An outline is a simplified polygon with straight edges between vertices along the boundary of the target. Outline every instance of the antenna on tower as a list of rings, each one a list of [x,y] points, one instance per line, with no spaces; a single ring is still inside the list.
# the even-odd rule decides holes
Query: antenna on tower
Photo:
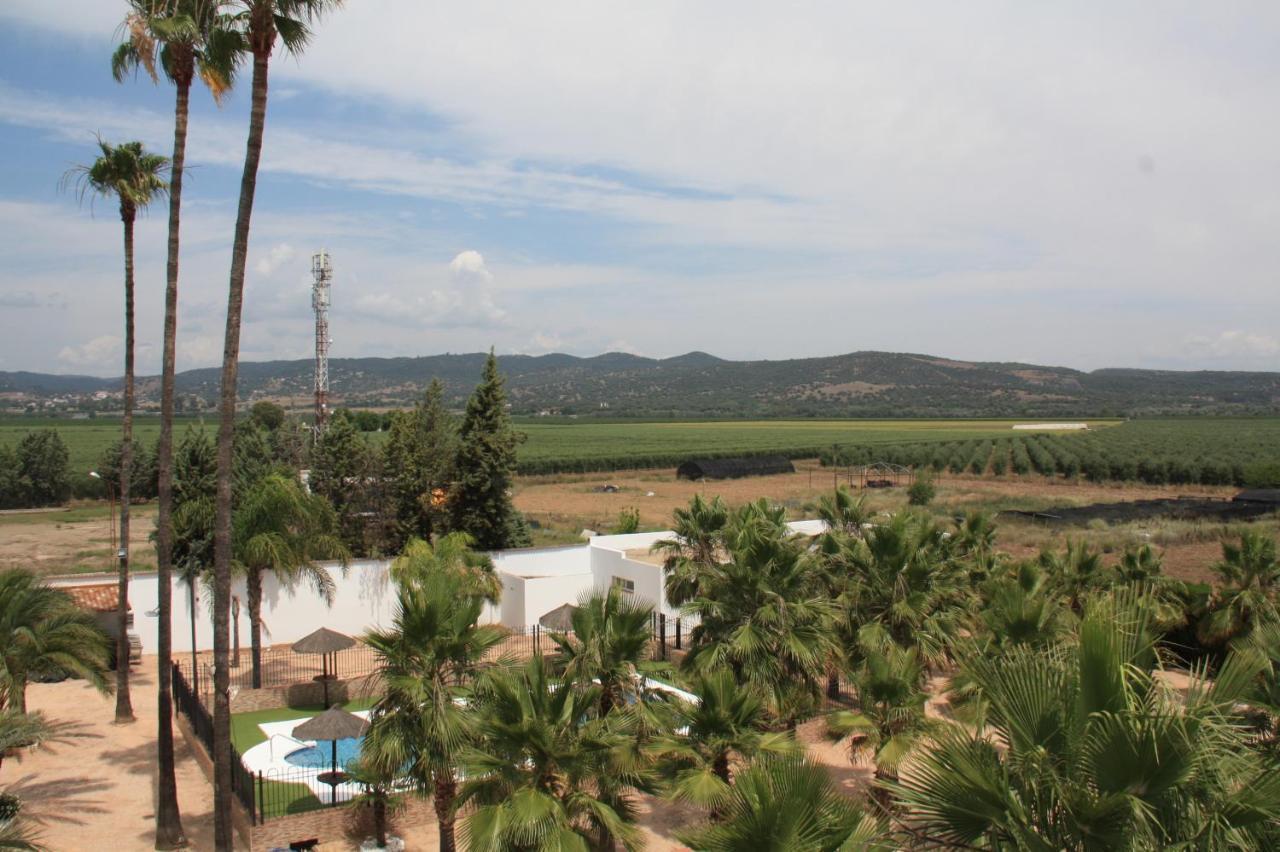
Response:
[[[330,303],[330,288],[332,280],[332,269],[328,253],[323,249],[312,256],[312,268],[313,280],[312,303],[315,319],[314,433],[318,438],[322,433],[328,421],[328,393],[329,389],[328,354],[330,342],[328,323],[328,310]]]

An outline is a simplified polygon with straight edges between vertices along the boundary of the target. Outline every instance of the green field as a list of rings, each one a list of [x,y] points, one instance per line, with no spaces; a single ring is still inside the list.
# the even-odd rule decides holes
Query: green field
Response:
[[[816,456],[835,444],[875,445],[968,440],[1009,436],[1013,420],[836,420],[660,422],[625,422],[592,420],[547,422],[539,419],[522,419],[516,427],[528,436],[519,453],[521,473],[568,472],[670,466],[690,457],[777,453],[795,458]],[[71,470],[77,475],[94,468],[105,449],[119,437],[120,421],[108,419],[78,420],[13,417],[0,419],[0,444],[14,445],[27,430],[57,427],[69,449]],[[150,445],[158,436],[159,424],[155,416],[135,419],[135,437]],[[181,419],[176,430],[179,439],[186,428],[211,428],[211,421]],[[386,433],[374,433],[375,442]],[[1099,424],[1119,421],[1090,421]]]
[[[1280,417],[1187,417],[1089,421],[1095,428],[1086,433],[1037,433],[1012,430],[1015,420],[886,420],[648,421],[519,419],[515,426],[528,437],[519,450],[520,473],[535,474],[673,466],[690,457],[778,453],[792,458],[819,457],[851,464],[884,459],[914,466],[931,465],[936,470],[1026,473],[1174,483],[1241,484],[1252,478],[1248,471],[1280,463]],[[119,420],[52,420],[16,417],[0,419],[0,444],[15,444],[27,430],[57,427],[68,447],[73,475],[85,475],[119,434]],[[156,417],[138,418],[135,431],[140,441],[153,444],[159,432]],[[211,423],[185,418],[178,425],[179,438],[187,428],[211,428]],[[385,433],[371,433],[368,438],[379,444]]]

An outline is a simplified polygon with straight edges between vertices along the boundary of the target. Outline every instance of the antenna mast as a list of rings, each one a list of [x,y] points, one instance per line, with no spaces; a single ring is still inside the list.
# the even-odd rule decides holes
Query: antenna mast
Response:
[[[328,354],[330,342],[328,320],[328,310],[330,303],[330,287],[332,279],[332,269],[329,256],[324,249],[312,256],[312,270],[313,278],[312,305],[315,316],[315,323],[314,432],[317,437],[324,431],[328,417],[328,395],[329,387]]]

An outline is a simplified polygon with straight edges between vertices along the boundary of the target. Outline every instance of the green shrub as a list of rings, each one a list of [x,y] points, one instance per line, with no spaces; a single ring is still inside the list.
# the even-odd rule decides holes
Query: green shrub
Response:
[[[915,506],[926,506],[936,497],[936,487],[931,476],[927,474],[920,474],[914,481],[908,489],[908,504]]]
[[[627,507],[620,512],[616,523],[612,532],[615,534],[629,534],[638,532],[640,524],[640,514],[638,508],[634,507]]]

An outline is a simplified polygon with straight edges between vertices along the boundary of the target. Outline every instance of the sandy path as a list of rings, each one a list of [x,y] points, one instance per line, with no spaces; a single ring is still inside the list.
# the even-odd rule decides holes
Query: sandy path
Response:
[[[80,680],[69,680],[56,684],[33,684],[28,691],[29,709],[43,711],[48,720],[67,725],[68,739],[4,761],[3,784],[24,800],[24,811],[37,824],[41,841],[48,849],[69,852],[81,850],[148,850],[154,847],[154,810],[157,712],[155,698],[156,657],[148,657],[133,670],[132,693],[137,721],[133,725],[114,726],[114,699],[100,694]],[[176,732],[179,802],[184,826],[193,849],[212,849],[212,790],[180,734]]]

